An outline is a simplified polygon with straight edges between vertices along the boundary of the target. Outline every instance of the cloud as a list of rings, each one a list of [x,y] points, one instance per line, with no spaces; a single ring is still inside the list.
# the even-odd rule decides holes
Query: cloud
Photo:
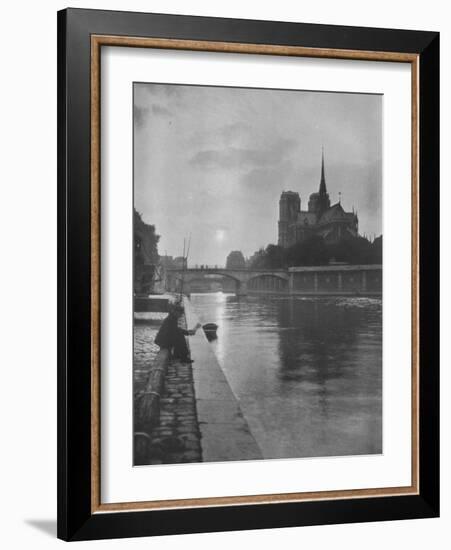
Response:
[[[207,169],[215,169],[219,168],[226,169],[248,169],[254,167],[262,167],[275,165],[279,163],[291,153],[296,147],[296,141],[283,138],[268,147],[261,149],[230,147],[219,150],[210,149],[197,152],[190,158],[190,164],[196,167]]]
[[[153,104],[149,107],[142,107],[135,104],[134,107],[134,123],[136,128],[141,129],[145,125],[146,119],[150,114],[159,117],[172,117],[173,113],[167,108],[162,105],[158,104]]]
[[[186,86],[174,84],[169,84],[149,83],[141,82],[139,83],[135,83],[135,91],[144,94],[152,99],[157,97],[162,98],[180,98],[183,96],[184,88],[186,91]]]
[[[218,230],[226,232],[230,231],[232,229],[229,224],[225,223],[218,223],[218,221],[215,217],[215,219],[211,221],[206,221],[203,225],[203,226],[207,232],[213,231],[214,230]]]
[[[248,133],[249,129],[250,129],[249,125],[241,122],[237,122],[230,124],[228,124],[218,129],[217,133],[227,142],[233,141],[238,138],[242,137],[244,133]]]
[[[134,107],[134,123],[137,128],[141,128],[143,126],[144,122],[145,115],[147,111],[148,110],[144,107],[140,107],[135,104]]]
[[[184,92],[188,87],[183,85],[177,84],[162,84],[160,85],[156,85],[156,89],[160,92],[162,96],[167,97],[171,97],[179,99],[182,98]]]
[[[157,104],[153,104],[151,107],[152,114],[156,115],[157,116],[165,117],[172,116],[173,114],[169,109],[161,105]]]
[[[186,138],[187,146],[191,147],[194,143],[199,148],[205,147],[211,150],[219,149],[223,147],[235,146],[236,147],[248,142],[252,141],[255,131],[250,125],[240,121],[232,123],[216,125],[194,129]]]
[[[286,160],[275,166],[265,168],[259,167],[251,168],[241,179],[241,183],[252,192],[258,191],[259,193],[266,192],[277,195],[280,191],[280,187],[287,188],[295,182],[298,176],[291,162]]]

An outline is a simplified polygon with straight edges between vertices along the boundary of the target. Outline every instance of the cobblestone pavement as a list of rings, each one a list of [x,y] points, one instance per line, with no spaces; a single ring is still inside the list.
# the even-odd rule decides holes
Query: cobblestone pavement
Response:
[[[183,364],[178,361],[170,361],[165,381],[165,388],[161,400],[160,425],[154,429],[151,435],[150,455],[149,464],[202,462],[200,439],[200,433],[198,424],[193,382],[192,368],[190,364]]]
[[[153,342],[158,331],[159,326],[146,323],[135,323],[134,328],[134,349],[133,372],[133,390],[135,395],[143,389],[147,379],[150,367],[160,348]]]
[[[193,381],[192,366],[173,360],[168,365],[163,393],[160,402],[160,424],[150,434],[151,438],[148,464],[167,464],[197,462],[202,462],[202,457]],[[159,349],[154,343],[154,339],[158,330],[158,326],[146,324],[135,324],[134,339],[134,399],[136,403],[140,393],[144,388],[149,372],[150,367]]]

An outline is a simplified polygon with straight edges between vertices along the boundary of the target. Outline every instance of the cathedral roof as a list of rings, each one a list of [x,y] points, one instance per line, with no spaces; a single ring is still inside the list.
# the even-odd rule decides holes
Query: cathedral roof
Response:
[[[350,212],[345,212],[340,203],[337,203],[333,205],[323,213],[318,221],[320,223],[326,223],[334,221],[346,220],[346,219],[350,220],[354,217],[354,213]]]

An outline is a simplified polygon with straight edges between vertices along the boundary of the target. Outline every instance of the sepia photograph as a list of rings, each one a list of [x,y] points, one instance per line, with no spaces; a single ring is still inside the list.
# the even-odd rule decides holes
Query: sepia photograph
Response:
[[[383,274],[382,145],[383,95],[320,90],[267,89],[135,82],[133,86],[133,301],[133,466],[210,462],[375,455],[383,453],[382,406],[383,367],[382,310]]]

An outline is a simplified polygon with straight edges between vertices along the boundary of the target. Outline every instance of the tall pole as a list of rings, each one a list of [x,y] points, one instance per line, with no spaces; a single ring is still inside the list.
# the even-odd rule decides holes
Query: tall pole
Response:
[[[187,268],[187,263],[190,250],[191,240],[191,232],[189,235],[187,248],[186,255],[186,266]]]
[[[184,280],[185,262],[185,253],[186,239],[184,238],[183,246],[182,261],[182,281],[180,291],[180,300],[182,299],[183,293]]]

